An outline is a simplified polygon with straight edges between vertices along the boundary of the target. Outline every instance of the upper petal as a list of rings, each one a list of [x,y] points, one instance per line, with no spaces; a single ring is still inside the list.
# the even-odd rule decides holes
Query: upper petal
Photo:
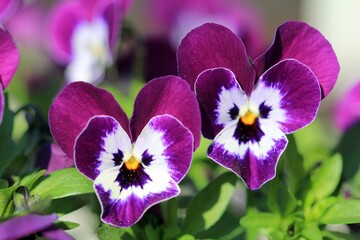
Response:
[[[59,93],[50,107],[49,112],[49,124],[51,132],[55,140],[67,155],[69,158],[73,159],[73,155],[75,140],[78,135],[86,125],[90,118],[96,115],[108,115],[114,117],[120,124],[123,129],[130,135],[130,131],[128,125],[128,119],[125,113],[118,104],[116,100],[110,93],[105,90],[84,82],[76,82],[68,85]]]
[[[19,61],[19,52],[17,48],[11,35],[5,30],[0,27],[0,84],[2,84],[4,90],[7,86],[8,86],[11,80],[14,75],[18,65]]]
[[[315,118],[320,105],[321,97],[320,88],[317,79],[309,67],[296,60],[287,59],[280,62],[271,68],[261,76],[252,93],[250,99],[250,105],[255,106],[260,111],[260,118],[269,121],[286,133],[291,133],[311,123]]]
[[[237,120],[239,114],[240,108],[246,104],[248,98],[237,81],[235,76],[231,70],[223,68],[215,68],[206,70],[200,74],[195,83],[195,92],[200,104],[202,112],[202,132],[205,137],[212,139],[226,126]]]
[[[241,121],[226,127],[218,134],[208,149],[208,157],[209,157],[222,166],[232,171],[240,177],[241,177],[249,189],[254,190],[258,189],[265,183],[275,177],[277,164],[280,156],[286,147],[288,141],[287,140],[285,135],[276,127],[266,122],[262,122],[260,118],[258,125],[250,126],[254,129],[244,131],[244,126],[239,125]]]
[[[134,111],[131,120],[132,141],[135,141],[144,127],[152,117],[159,115],[168,114],[178,119],[186,127],[192,132],[194,139],[194,145],[196,149],[199,146],[201,133],[201,118],[198,103],[195,95],[191,90],[189,84],[181,78],[174,76],[167,76],[152,80],[143,87],[136,98],[134,105]]]
[[[250,93],[252,89],[255,78],[255,71],[249,63],[245,48],[243,43],[235,34],[225,27],[212,23],[206,23],[194,29],[187,34],[181,42],[177,52],[178,67],[179,75],[190,83],[192,89],[194,86],[195,80],[202,71],[211,68],[222,67],[230,69],[235,75],[241,86],[246,93]]]
[[[63,64],[67,64],[71,59],[72,55],[71,39],[73,32],[78,24],[82,21],[86,20],[87,14],[85,7],[87,5],[81,3],[80,1],[76,1],[64,0],[66,1],[61,1],[56,4],[49,16],[48,33],[49,31],[49,50],[55,60]]]
[[[326,97],[330,92],[334,86],[338,76],[340,68],[336,55],[331,45],[320,32],[316,29],[303,22],[295,21],[287,21],[278,28],[273,42],[270,48],[253,62],[258,75],[259,76],[272,66],[283,59],[290,58],[296,59],[310,67],[320,83],[322,90],[322,97]]]

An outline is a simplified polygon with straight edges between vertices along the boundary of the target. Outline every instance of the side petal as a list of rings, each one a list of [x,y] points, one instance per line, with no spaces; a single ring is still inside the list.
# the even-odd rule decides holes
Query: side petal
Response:
[[[59,93],[50,107],[49,112],[49,124],[51,132],[55,140],[69,158],[73,159],[74,144],[76,138],[86,125],[90,118],[96,115],[108,115],[114,117],[120,124],[123,129],[130,135],[130,131],[128,127],[128,119],[125,113],[118,104],[116,100],[110,93],[103,89],[94,86],[88,83],[80,82],[76,82],[68,85]]]
[[[124,158],[129,159],[132,151],[132,147],[130,139],[128,135],[120,125],[113,117],[107,116],[95,116],[90,119],[87,125],[82,132],[81,132],[76,140],[74,157],[76,166],[79,171],[90,179],[94,180],[104,171],[121,165]]]
[[[48,48],[53,58],[58,62],[62,64],[67,64],[71,60],[72,56],[71,38],[74,30],[78,24],[82,21],[86,20],[87,16],[86,8],[85,10],[83,6],[87,6],[78,1],[74,1],[66,0],[65,1],[61,1],[57,4],[55,6],[49,15],[49,23],[47,27],[47,30],[49,34],[49,44]]]
[[[309,67],[298,61],[293,59],[288,59],[280,62],[271,68],[260,77],[250,98],[250,104],[259,110],[260,114],[260,118],[271,122],[285,133],[291,133],[310,124],[315,118],[320,105],[321,97],[320,87],[316,77]]]
[[[205,70],[211,68],[222,67],[230,69],[235,75],[241,86],[246,93],[250,94],[255,78],[255,71],[249,63],[245,48],[243,43],[235,34],[225,27],[212,23],[206,23],[194,29],[187,34],[181,42],[177,52],[178,69],[179,75],[190,83],[193,90],[195,81],[199,74]]]
[[[195,83],[195,92],[201,107],[202,113],[202,133],[206,138],[213,139],[223,128],[237,120],[240,111],[240,107],[247,105],[247,96],[237,81],[235,75],[231,70],[223,68],[215,68],[206,70],[200,74]]]
[[[195,149],[199,146],[201,133],[201,118],[198,103],[195,95],[187,82],[180,78],[175,76],[167,76],[152,80],[143,87],[136,98],[134,105],[134,111],[131,120],[132,141],[135,142],[141,131],[151,118],[158,115],[168,114],[178,119],[186,127],[192,132],[194,139],[194,143]]]
[[[122,172],[115,169],[105,170],[95,181],[95,189],[102,206],[102,220],[107,223],[119,227],[129,227],[136,223],[142,216],[148,208],[155,204],[173,197],[179,194],[180,190],[177,184],[185,175],[190,167],[193,147],[192,136],[191,132],[180,122],[174,117],[167,115],[163,115],[152,118],[142,131],[134,145],[133,156],[137,159],[141,159],[141,170],[136,173],[130,173],[134,179],[130,179],[126,176],[120,176]]]
[[[311,68],[321,85],[323,98],[327,96],[333,88],[337,79],[340,70],[340,66],[335,53],[331,45],[320,32],[316,29],[303,22],[297,21],[288,21],[283,24],[277,29],[274,40],[270,48],[262,55],[255,59],[254,64],[258,76],[262,75],[266,70],[280,61],[287,58],[293,58],[303,63]]]
[[[230,170],[242,178],[249,189],[254,190],[259,189],[264,184],[275,177],[277,164],[280,156],[286,147],[288,142],[286,136],[277,128],[265,122],[260,122],[258,130],[260,134],[260,138],[256,137],[248,136],[247,140],[241,137],[239,138],[237,131],[237,124],[234,124],[223,129],[216,137],[208,150],[208,157],[209,157],[222,166]]]
[[[41,231],[49,227],[54,223],[57,218],[56,214],[46,215],[28,214],[30,215],[25,215],[16,217],[1,223],[0,224],[0,233],[1,239],[18,239],[23,238]]]
[[[5,89],[9,84],[11,80],[14,75],[19,63],[19,52],[17,48],[11,35],[5,30],[0,27],[0,80],[0,84],[2,84],[2,88]]]

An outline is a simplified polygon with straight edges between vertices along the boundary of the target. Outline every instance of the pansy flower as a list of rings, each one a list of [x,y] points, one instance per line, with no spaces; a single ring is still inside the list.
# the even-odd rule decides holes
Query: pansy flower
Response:
[[[207,23],[191,31],[183,40],[178,49],[178,64],[180,76],[185,79],[193,86],[202,110],[202,133],[206,137],[214,140],[208,150],[208,156],[216,162],[232,171],[242,178],[248,187],[253,190],[257,189],[275,176],[277,163],[288,142],[285,134],[292,133],[312,122],[316,116],[321,99],[329,94],[335,83],[339,70],[339,66],[334,51],[329,43],[317,30],[302,22],[291,21],[285,23],[278,28],[272,46],[251,64],[242,41],[228,29],[218,24]]]
[[[14,75],[18,65],[19,61],[19,52],[15,44],[13,39],[9,33],[5,30],[0,27],[0,123],[2,122],[5,103],[4,95],[3,94],[3,90],[10,84],[11,80]]]
[[[195,27],[210,21],[215,21],[229,28],[235,33],[242,38],[250,56],[256,56],[264,51],[266,46],[262,17],[257,8],[253,6],[251,1],[243,0],[205,0],[154,0],[150,1],[143,1],[141,5],[134,9],[134,18],[130,18],[134,27],[142,37],[145,45],[144,56],[145,63],[144,68],[145,79],[149,80],[155,77],[163,76],[169,74],[177,74],[176,55],[176,50],[185,34]]]
[[[15,217],[4,222],[0,223],[0,240],[17,239],[29,238],[30,239],[37,237],[43,237],[47,239],[69,240],[74,239],[66,233],[61,229],[55,226],[54,224],[57,219],[56,214],[45,215],[29,214],[26,215]]]
[[[105,69],[113,64],[114,54],[119,32],[120,24],[129,6],[130,0],[65,0],[58,3],[54,8],[50,16],[49,24],[50,44],[49,49],[54,60],[66,66],[65,74],[66,78],[69,82],[78,81],[84,81],[94,83],[102,81],[104,77]]]
[[[193,150],[199,145],[200,137],[200,112],[196,98],[187,82],[178,77],[170,76],[151,80],[139,93],[135,101],[133,115],[129,121],[126,115],[111,94],[104,90],[83,82],[70,83],[57,97],[49,110],[49,122],[52,134],[59,145],[70,158],[74,157],[76,166],[81,173],[94,181],[94,187],[102,207],[101,219],[105,222],[118,227],[128,227],[136,223],[150,206],[178,195],[180,191],[178,184],[188,171],[191,162]]]
[[[359,123],[360,121],[360,82],[356,84],[344,94],[343,98],[336,104],[334,114],[334,118],[335,124],[340,130],[344,132],[350,128],[354,125]]]

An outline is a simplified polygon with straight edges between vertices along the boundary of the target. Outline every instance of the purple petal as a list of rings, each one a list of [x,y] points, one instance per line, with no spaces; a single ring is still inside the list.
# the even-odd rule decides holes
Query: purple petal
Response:
[[[51,172],[65,168],[68,168],[74,166],[74,160],[69,158],[59,146],[55,144],[51,144],[50,147],[51,153],[49,161],[47,168],[46,174],[50,174]]]
[[[90,118],[96,115],[108,115],[115,118],[126,132],[130,133],[128,126],[128,118],[115,99],[110,93],[105,90],[96,87],[88,83],[80,82],[76,82],[68,85],[58,95],[52,104],[49,110],[49,124],[51,132],[55,140],[69,158],[73,159],[73,155],[75,139],[85,126]]]
[[[241,88],[234,75],[230,70],[223,68],[216,68],[207,70],[200,74],[195,84],[195,91],[202,110],[202,133],[207,138],[213,139],[224,127],[232,122],[237,120],[237,116],[232,116],[232,109],[236,108],[238,112],[240,107],[245,105],[248,98],[244,91]]]
[[[95,189],[102,206],[102,220],[106,223],[120,227],[130,227],[138,221],[148,208],[155,204],[173,197],[179,194],[180,190],[177,184],[185,175],[189,169],[191,162],[193,146],[192,134],[183,124],[173,117],[168,115],[153,117],[143,130],[137,139],[131,152],[136,159],[141,159],[140,167],[135,170],[129,170],[123,165],[118,168],[107,169],[98,176],[95,181]]]
[[[17,10],[21,3],[21,0],[1,0],[0,3],[0,21],[1,23],[5,23],[15,12]]]
[[[15,73],[16,70],[19,62],[19,52],[17,48],[11,35],[5,30],[3,30],[0,26],[0,80],[0,84],[2,84],[4,90],[5,89],[6,89]]]
[[[265,183],[275,177],[277,164],[280,156],[286,147],[287,143],[286,136],[280,130],[266,122],[259,121],[259,125],[254,127],[253,131],[243,131],[240,125],[239,128],[240,120],[237,125],[236,123],[223,129],[216,137],[208,150],[208,156],[222,166],[232,171],[240,177],[241,177],[249,189],[254,190],[258,189]]]
[[[71,38],[74,30],[79,23],[87,18],[87,13],[85,7],[86,6],[79,1],[64,0],[59,2],[54,8],[50,14],[48,29],[50,36],[50,44],[49,49],[52,55],[56,61],[63,64],[67,64],[71,59],[72,50],[71,43]]]
[[[96,15],[101,16],[103,17],[109,28],[109,39],[110,47],[113,51],[115,47],[119,36],[119,33],[121,22],[124,17],[129,6],[130,2],[129,0],[100,0],[102,1],[98,1],[98,3],[95,7],[94,11]]]
[[[201,133],[200,125],[201,121],[199,106],[195,95],[191,90],[189,84],[181,78],[174,76],[167,76],[152,80],[142,88],[135,101],[133,115],[131,119],[132,141],[135,141],[140,132],[153,116],[168,114],[178,119],[186,127],[192,132],[194,139],[194,143],[195,149],[199,146]]]
[[[331,45],[318,30],[303,22],[295,21],[290,21],[284,23],[278,28],[272,45],[266,52],[254,61],[254,65],[258,75],[259,76],[272,66],[284,59],[289,58],[293,58],[303,63],[311,68],[320,83],[322,90],[322,97],[326,97],[330,92],[334,86],[337,79],[340,68],[336,55]]]
[[[40,216],[42,215],[30,214],[13,218],[0,224],[0,239],[19,239],[44,230],[49,227],[54,223],[57,218],[55,214]]]
[[[360,120],[360,82],[359,82],[349,90],[340,101],[340,102],[336,104],[334,114],[334,120],[336,125],[340,130],[345,131],[355,124],[359,122]]]
[[[280,62],[271,68],[260,77],[258,82],[255,87],[250,98],[250,104],[255,105],[259,110],[261,118],[271,122],[285,133],[291,133],[309,124],[315,119],[321,100],[321,94],[319,84],[315,76],[309,67],[296,60],[287,59]]]
[[[74,154],[76,166],[81,173],[93,180],[97,178],[102,171],[113,168],[122,164],[123,158],[127,156],[131,151],[132,147],[130,138],[128,135],[120,125],[113,117],[107,116],[95,116],[89,120],[88,124],[80,134],[76,140],[75,147],[75,154]]]
[[[201,72],[210,68],[222,67],[230,69],[235,75],[241,86],[248,95],[251,92],[255,78],[255,70],[250,66],[244,45],[240,39],[232,32],[228,29],[220,25],[212,23],[207,23],[194,29],[186,35],[179,46],[177,54],[179,75],[190,83],[191,87],[193,88],[196,79]]]
[[[42,236],[46,238],[47,239],[66,240],[73,240],[74,238],[69,235],[62,229],[56,227],[52,227],[48,229],[47,229],[44,231],[42,231]]]

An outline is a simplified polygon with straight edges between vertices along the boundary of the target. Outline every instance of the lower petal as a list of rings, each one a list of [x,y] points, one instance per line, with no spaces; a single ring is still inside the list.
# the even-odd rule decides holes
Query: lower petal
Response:
[[[119,172],[115,169],[104,171],[95,181],[95,190],[101,203],[102,209],[101,217],[104,222],[111,225],[119,227],[129,227],[138,222],[147,209],[157,203],[176,196],[181,192],[176,182],[169,177],[156,170],[156,169],[151,172],[147,172],[151,178],[151,180],[142,185],[135,185],[125,189],[123,189],[116,180]]]
[[[249,189],[254,190],[258,189],[265,183],[273,178],[276,173],[276,167],[280,156],[286,147],[288,142],[286,136],[279,129],[260,120],[259,129],[262,133],[260,139],[248,138],[248,141],[240,141],[235,135],[237,125],[235,124],[225,128],[215,137],[214,141],[210,146],[208,150],[208,156],[216,162],[226,168],[232,171],[240,177],[241,177]]]

